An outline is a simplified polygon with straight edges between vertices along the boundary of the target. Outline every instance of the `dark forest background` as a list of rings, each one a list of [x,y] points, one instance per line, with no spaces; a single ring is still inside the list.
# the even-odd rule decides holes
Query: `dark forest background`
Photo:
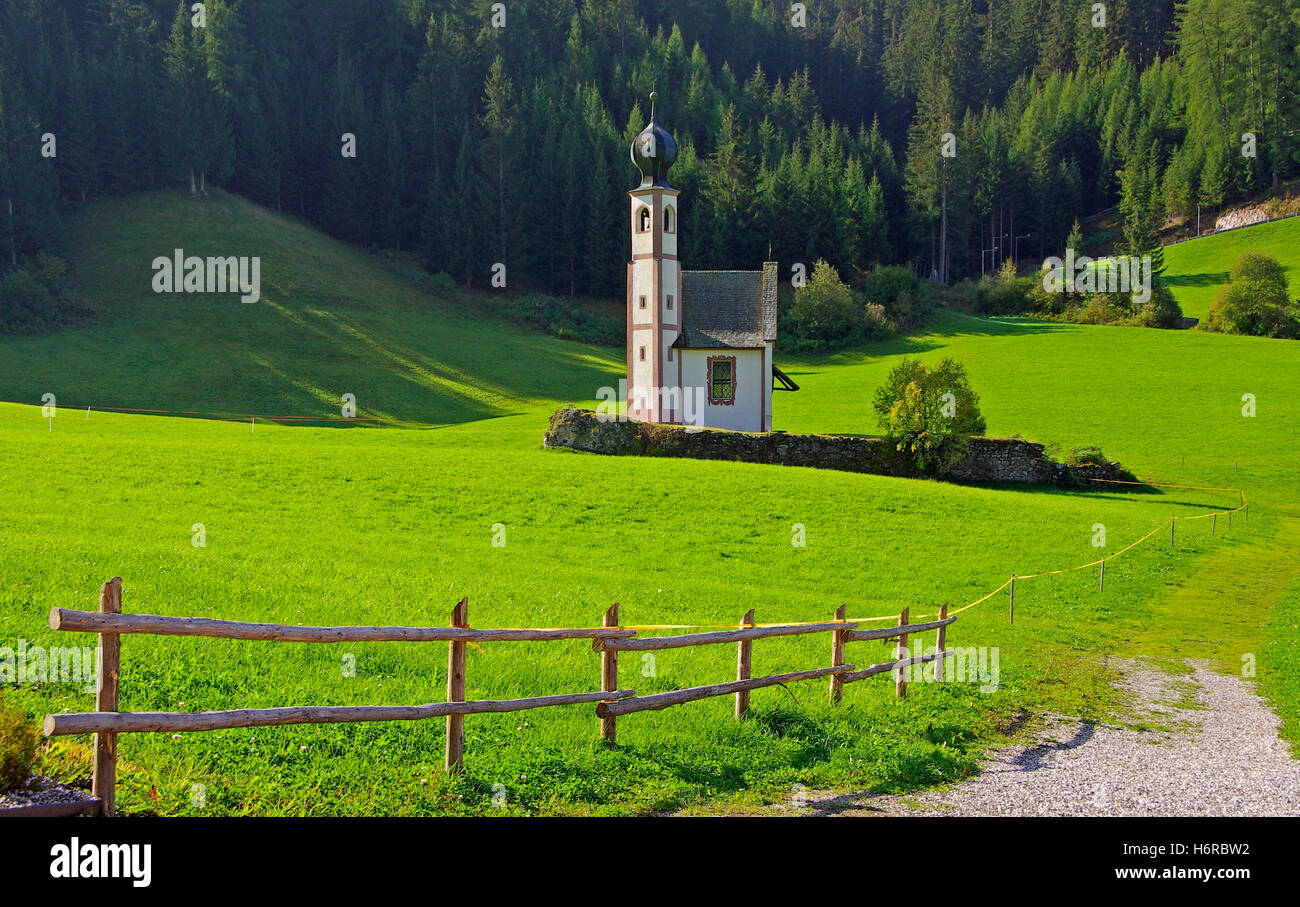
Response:
[[[752,268],[769,254],[785,262],[825,259],[846,275],[883,263],[906,264],[924,276],[937,268],[943,190],[947,188],[950,278],[979,274],[1019,237],[1022,258],[1059,253],[1075,219],[1118,203],[1127,246],[1148,249],[1165,220],[1272,187],[1300,170],[1300,6],[1292,0],[1110,0],[1099,28],[1093,3],[1082,0],[807,0],[805,28],[793,27],[791,3],[745,0],[506,0],[506,28],[494,28],[490,0],[207,0],[205,28],[192,28],[190,5],[163,0],[0,0],[0,274],[43,249],[60,250],[60,215],[97,194],[218,185],[309,221],[360,246],[417,251],[426,267],[477,287],[487,284],[493,262],[506,262],[511,287],[593,295],[621,295],[626,257],[625,190],[636,184],[627,146],[649,117],[647,94],[659,92],[658,117],[681,145],[671,181],[683,191],[682,255],[692,268]],[[356,158],[340,155],[342,133],[356,135]],[[956,135],[956,156],[941,157],[939,136]],[[41,156],[44,133],[56,135],[57,157]],[[1256,134],[1256,156],[1241,155],[1244,132]]]

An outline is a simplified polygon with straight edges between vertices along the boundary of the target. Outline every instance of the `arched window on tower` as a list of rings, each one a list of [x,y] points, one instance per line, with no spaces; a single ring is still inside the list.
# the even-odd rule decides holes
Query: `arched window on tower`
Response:
[[[667,206],[664,210],[664,232],[670,234],[676,232],[675,226],[675,208],[671,206]]]
[[[637,228],[638,232],[649,232],[651,225],[651,210],[647,207],[643,207],[638,211]]]

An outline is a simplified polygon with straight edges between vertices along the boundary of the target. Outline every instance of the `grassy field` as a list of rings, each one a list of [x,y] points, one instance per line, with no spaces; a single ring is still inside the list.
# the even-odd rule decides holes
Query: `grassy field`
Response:
[[[592,625],[617,600],[626,623],[734,624],[752,606],[760,621],[825,619],[842,603],[855,618],[971,602],[1009,577],[1094,560],[1094,524],[1100,522],[1113,552],[1170,518],[1236,505],[1234,493],[1193,490],[1144,495],[968,487],[794,468],[665,459],[616,459],[540,449],[541,434],[555,405],[590,401],[622,371],[621,351],[585,347],[521,331],[414,288],[370,257],[229,196],[198,205],[162,194],[93,205],[83,220],[79,279],[104,312],[98,322],[54,336],[0,340],[0,400],[1,461],[10,490],[0,536],[0,645],[89,645],[92,638],[47,630],[50,606],[93,608],[99,583],[122,574],[125,611],[313,624],[443,624],[457,599],[469,595],[471,623],[480,627]],[[885,677],[852,685],[834,710],[820,682],[756,691],[751,721],[731,722],[731,700],[717,699],[620,719],[619,748],[600,747],[590,706],[467,718],[467,775],[452,781],[441,775],[442,722],[346,725],[122,737],[120,801],[125,811],[173,814],[446,814],[493,812],[494,784],[506,793],[506,812],[619,814],[690,807],[737,807],[789,796],[793,784],[904,790],[962,777],[1000,732],[1045,709],[1097,717],[1119,709],[1105,662],[1114,656],[1208,657],[1229,671],[1256,654],[1261,684],[1297,731],[1298,530],[1300,348],[1283,341],[1137,329],[980,320],[944,313],[926,333],[844,354],[780,362],[804,389],[776,397],[777,428],[839,432],[871,430],[870,393],[900,356],[957,357],[967,365],[992,432],[1070,446],[1094,442],[1150,480],[1243,488],[1253,502],[1250,521],[1210,539],[1208,520],[1182,523],[1174,546],[1161,534],[1109,566],[1104,594],[1091,570],[1018,584],[1013,628],[1002,596],[964,614],[949,635],[954,645],[998,647],[1001,673],[996,692],[970,684],[918,685],[899,703]],[[444,698],[446,647],[399,643],[317,646],[142,637],[124,638],[123,708],[185,710],[300,704],[403,704]],[[469,699],[583,691],[599,686],[599,659],[583,642],[471,646],[467,674]],[[196,254],[261,254],[264,301],[254,305],[149,292],[149,260],[179,245]],[[735,650],[722,646],[661,652],[652,664],[624,656],[623,683],[646,693],[732,677]],[[428,425],[346,429],[90,411],[86,405],[330,417],[342,392],[356,393],[360,412]],[[755,674],[824,665],[828,641],[823,637],[756,642]],[[75,685],[45,684],[16,692],[29,713],[91,709],[92,697]],[[52,742],[46,767],[73,779],[88,770],[88,739]],[[850,661],[883,661],[885,644],[851,644]],[[34,405],[50,391],[66,406],[49,424]],[[1245,392],[1259,399],[1257,418],[1240,415]],[[793,524],[806,527],[807,547],[791,546]],[[206,547],[192,546],[193,524],[204,524]],[[505,524],[506,545],[493,546],[494,524]]]
[[[1274,255],[1287,272],[1292,297],[1300,296],[1300,218],[1289,219],[1207,236],[1166,247],[1164,251],[1166,267],[1164,278],[1186,315],[1204,320],[1208,317],[1214,297],[1220,286],[1227,282],[1230,270],[1237,257],[1246,251],[1265,250]]]

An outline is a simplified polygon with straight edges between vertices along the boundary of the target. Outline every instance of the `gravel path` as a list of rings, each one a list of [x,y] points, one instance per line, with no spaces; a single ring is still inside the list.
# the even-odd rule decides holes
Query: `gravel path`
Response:
[[[65,803],[85,802],[92,799],[90,794],[80,790],[66,786],[51,779],[32,773],[22,788],[0,793],[0,809],[35,806],[46,806]]]
[[[1160,672],[1141,662],[1122,664],[1118,685],[1130,694],[1135,728],[1096,724],[1053,715],[1034,745],[1011,747],[991,753],[980,775],[944,790],[907,795],[806,794],[807,809],[783,808],[783,812],[821,815],[1102,816],[1300,816],[1300,764],[1278,736],[1279,719],[1245,680],[1208,671],[1204,663],[1189,663],[1194,673],[1180,677]]]

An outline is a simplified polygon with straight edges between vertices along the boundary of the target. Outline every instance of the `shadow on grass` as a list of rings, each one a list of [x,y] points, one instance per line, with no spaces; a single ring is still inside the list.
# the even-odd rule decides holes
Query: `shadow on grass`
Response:
[[[1207,272],[1174,276],[1162,275],[1162,281],[1169,286],[1179,286],[1196,287],[1221,285],[1228,282],[1229,276],[1227,271],[1211,273]]]
[[[942,347],[951,339],[964,336],[1008,336],[1036,335],[1066,330],[1074,325],[1028,318],[1005,316],[978,316],[943,308],[930,321],[912,334],[866,343],[847,349],[824,353],[783,351],[778,347],[777,356],[790,363],[789,367],[782,365],[783,371],[792,376],[814,374],[822,367],[849,364],[877,358],[923,354]]]
[[[887,776],[871,787],[870,792],[882,791],[917,790],[968,776],[977,765],[966,750],[973,739],[970,729],[956,723],[931,721],[916,732],[916,742],[922,745],[887,754]],[[751,710],[745,720],[782,744],[781,767],[799,772],[828,765],[848,747],[852,747],[861,730],[847,730],[836,722],[820,719],[801,710],[799,706],[784,705]],[[627,747],[623,752],[695,788],[706,786],[719,794],[736,793],[755,787],[754,776],[757,766],[742,758],[724,758],[702,764],[656,748]]]

